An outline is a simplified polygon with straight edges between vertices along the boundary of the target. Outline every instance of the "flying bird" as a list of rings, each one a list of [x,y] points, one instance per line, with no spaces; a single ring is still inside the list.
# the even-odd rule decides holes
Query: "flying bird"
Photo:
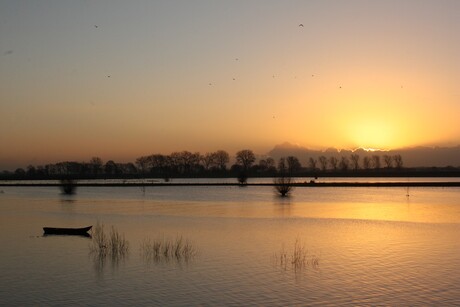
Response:
[[[304,25],[303,24],[299,24],[299,27],[304,27]]]

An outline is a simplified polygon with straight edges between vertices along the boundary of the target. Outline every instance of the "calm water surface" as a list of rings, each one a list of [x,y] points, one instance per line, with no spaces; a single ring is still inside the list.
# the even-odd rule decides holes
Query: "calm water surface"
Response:
[[[179,306],[202,305],[261,305],[265,306],[314,305],[460,305],[460,188],[359,188],[296,188],[290,198],[284,199],[275,196],[271,187],[149,187],[144,190],[139,188],[79,188],[75,196],[62,196],[56,188],[0,187],[0,206],[0,305],[170,305]],[[69,236],[42,236],[42,226],[79,227],[95,224],[99,221],[107,227],[114,226],[129,240],[129,253],[123,257],[98,258],[89,252],[90,238]],[[180,235],[191,241],[197,252],[194,257],[187,259],[166,258],[154,259],[145,256],[140,247],[145,239],[167,238],[173,239]],[[302,246],[306,260],[300,268],[290,262],[282,264],[280,254],[292,255],[296,241]]]

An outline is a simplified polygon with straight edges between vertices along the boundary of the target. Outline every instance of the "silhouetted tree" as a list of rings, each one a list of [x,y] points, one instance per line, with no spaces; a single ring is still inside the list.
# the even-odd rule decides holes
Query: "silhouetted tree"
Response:
[[[393,157],[389,155],[384,155],[383,158],[385,165],[386,168],[391,168],[393,163]]]
[[[379,169],[381,168],[380,158],[381,157],[377,155],[373,155],[372,158],[372,164],[373,168],[378,170]]]
[[[142,174],[145,174],[147,172],[149,165],[150,162],[148,157],[144,156],[137,158],[135,162]]]
[[[27,165],[27,176],[32,177],[34,177],[36,174],[36,169],[33,165],[29,165],[28,167]]]
[[[247,149],[239,151],[236,154],[236,160],[239,165],[243,166],[244,170],[248,170],[256,160],[255,155],[252,150],[248,150]]]
[[[42,166],[37,166],[36,171],[37,176],[42,177],[44,177],[48,175],[46,172],[46,169]]]
[[[334,171],[336,171],[338,167],[338,159],[336,157],[332,156],[329,159],[329,163],[331,167]]]
[[[92,157],[89,162],[89,163],[91,167],[91,172],[96,175],[101,173],[102,171],[103,162],[101,158],[97,157]]]
[[[110,160],[106,162],[104,166],[104,170],[105,174],[113,175],[118,174],[118,167],[114,161],[112,160]]]
[[[171,170],[172,166],[171,165],[171,160],[169,156],[161,154],[154,154],[149,156],[148,157],[148,165],[149,169],[152,174],[158,175],[164,178],[169,178],[169,174]]]
[[[321,156],[318,158],[319,164],[320,162],[320,167],[323,172],[326,171],[328,163],[327,158],[325,156]]]
[[[357,154],[351,154],[350,158],[353,170],[355,170],[355,171],[359,169],[359,160],[360,156]]]
[[[214,153],[215,164],[219,169],[223,171],[226,170],[227,163],[229,163],[230,157],[229,159],[229,155],[226,151],[222,150],[219,150]]]
[[[136,174],[138,171],[136,167],[133,163],[129,162],[130,163],[125,164],[125,168],[124,172],[127,174]]]
[[[267,171],[270,172],[274,172],[276,171],[275,160],[273,158],[269,157],[266,160],[267,167]]]
[[[403,163],[402,156],[399,154],[393,156],[393,160],[396,168],[399,169],[401,169],[403,167]]]
[[[260,159],[258,165],[257,164],[257,169],[261,172],[266,172],[267,170],[267,161],[264,159]]]
[[[339,166],[342,171],[347,171],[349,168],[349,161],[347,157],[343,156],[342,156],[340,161]]]
[[[278,172],[280,173],[284,173],[284,175],[287,171],[287,167],[286,158],[282,157],[281,157],[278,162]]]
[[[286,159],[288,171],[290,175],[291,175],[296,172],[300,171],[301,167],[301,164],[297,157],[292,156],[288,156]]]
[[[317,160],[311,157],[309,159],[308,165],[309,163],[309,169],[310,167],[311,171],[315,171],[317,168]]]
[[[201,160],[205,169],[205,170],[209,170],[214,164],[215,157],[215,153],[211,153],[207,152],[201,158]]]
[[[365,156],[363,159],[362,163],[363,167],[363,169],[367,170],[371,168],[371,159],[369,157]]]

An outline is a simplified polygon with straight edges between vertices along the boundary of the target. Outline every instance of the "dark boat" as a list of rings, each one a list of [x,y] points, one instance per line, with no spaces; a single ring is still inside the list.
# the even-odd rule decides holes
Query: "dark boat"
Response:
[[[45,236],[46,235],[50,234],[59,235],[79,235],[88,236],[88,231],[93,227],[91,226],[87,226],[89,227],[77,228],[63,228],[45,227],[43,228]]]

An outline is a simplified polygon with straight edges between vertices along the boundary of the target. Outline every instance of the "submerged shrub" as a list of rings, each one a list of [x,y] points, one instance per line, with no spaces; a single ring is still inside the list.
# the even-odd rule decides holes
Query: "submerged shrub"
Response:
[[[293,182],[291,178],[292,177],[283,176],[279,177],[274,178],[274,187],[276,192],[280,194],[280,196],[285,197],[289,195],[289,194],[293,189]]]
[[[75,194],[76,192],[76,181],[71,179],[61,179],[60,182],[60,187],[63,193],[69,195]]]

